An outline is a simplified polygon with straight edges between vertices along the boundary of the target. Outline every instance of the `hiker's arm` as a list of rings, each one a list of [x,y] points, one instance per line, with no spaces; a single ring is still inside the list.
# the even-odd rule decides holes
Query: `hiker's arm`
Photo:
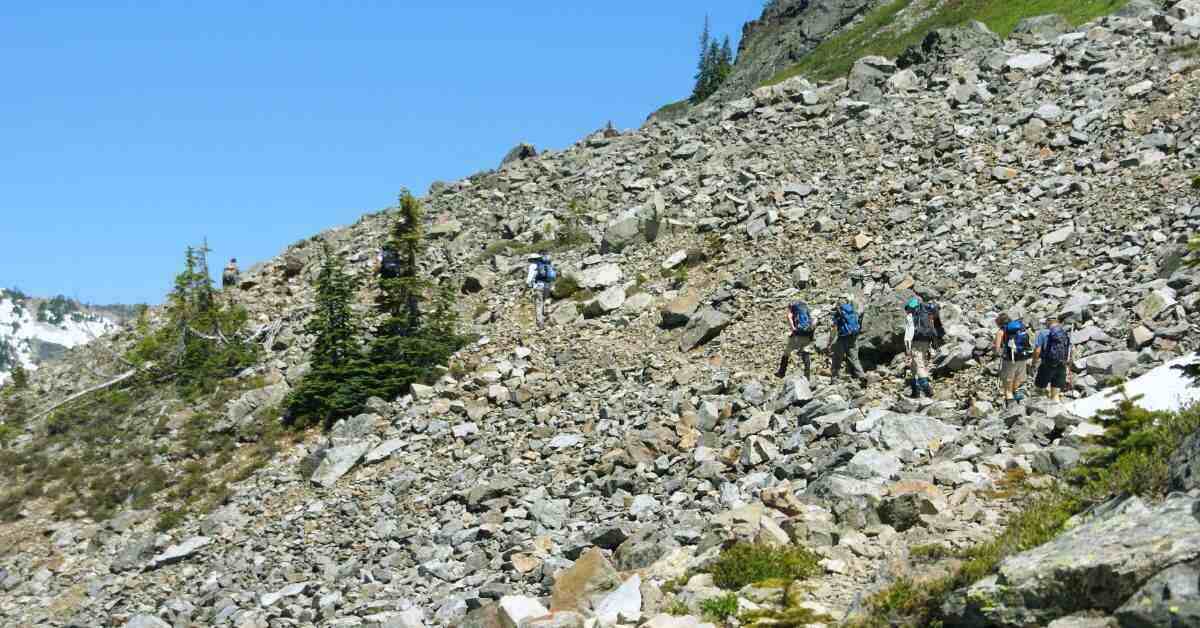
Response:
[[[790,333],[794,334],[796,330],[796,325],[792,311],[791,312],[790,307],[787,312],[787,317],[789,328]]]
[[[532,264],[528,266],[527,271],[526,282],[527,286],[532,287],[536,276],[536,265]]]
[[[997,331],[994,336],[993,345],[993,349],[996,354],[1002,356],[1003,335],[1003,331]]]

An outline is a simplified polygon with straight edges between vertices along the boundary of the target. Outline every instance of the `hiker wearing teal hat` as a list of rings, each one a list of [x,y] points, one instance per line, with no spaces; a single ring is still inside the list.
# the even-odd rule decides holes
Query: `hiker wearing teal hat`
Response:
[[[933,302],[922,303],[917,297],[912,297],[905,305],[906,318],[905,331],[905,347],[912,373],[911,388],[913,397],[927,396],[933,398],[930,368],[932,361],[932,351],[935,345],[940,345],[945,335],[940,316],[940,308]]]

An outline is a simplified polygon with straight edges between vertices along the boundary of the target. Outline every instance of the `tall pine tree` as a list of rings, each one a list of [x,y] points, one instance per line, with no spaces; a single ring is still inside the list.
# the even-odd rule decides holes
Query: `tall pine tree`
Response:
[[[323,247],[323,264],[315,282],[315,310],[304,331],[315,336],[308,374],[285,401],[288,422],[298,428],[322,422],[330,426],[335,419],[359,412],[369,395],[370,382],[368,365],[362,353],[361,328],[352,307],[357,281],[346,273],[342,257],[331,252],[326,243]]]
[[[695,86],[690,101],[694,104],[699,104],[716,92],[732,72],[734,59],[730,41],[727,35],[720,43],[712,36],[711,31],[710,19],[706,16],[703,30],[700,39],[700,52]]]
[[[461,338],[457,335],[453,292],[438,289],[429,281],[421,276],[418,261],[425,248],[422,225],[422,209],[418,200],[405,190],[400,197],[399,215],[386,248],[390,247],[399,255],[400,269],[395,278],[380,278],[379,314],[382,318],[368,352],[371,369],[372,394],[389,400],[405,393],[412,383],[432,379],[438,365],[444,363],[461,345]],[[433,309],[427,314],[422,312],[421,304],[432,301]]]

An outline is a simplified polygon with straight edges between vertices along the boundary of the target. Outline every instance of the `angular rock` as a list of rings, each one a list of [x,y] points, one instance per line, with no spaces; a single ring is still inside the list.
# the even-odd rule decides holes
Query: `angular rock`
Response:
[[[710,341],[719,335],[731,322],[730,317],[711,307],[704,307],[698,311],[696,315],[690,319],[679,341],[680,351],[687,352]]]

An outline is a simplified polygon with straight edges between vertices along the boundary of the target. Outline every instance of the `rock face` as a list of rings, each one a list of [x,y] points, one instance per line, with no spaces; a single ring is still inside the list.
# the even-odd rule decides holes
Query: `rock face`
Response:
[[[833,32],[874,5],[870,0],[781,0],[770,3],[759,19],[745,24],[740,42],[734,71],[716,97],[721,100],[736,98],[780,72],[796,64],[810,51]]]
[[[849,96],[854,99],[871,103],[878,103],[882,102],[887,81],[897,70],[895,63],[888,59],[876,56],[862,57],[854,64],[849,77],[848,88]]]
[[[951,619],[970,625],[988,625],[1013,628],[1048,622],[1055,618],[1086,610],[1115,611],[1137,594],[1143,583],[1172,566],[1191,562],[1200,557],[1200,521],[1196,517],[1197,499],[1177,496],[1169,498],[1159,506],[1147,506],[1135,497],[1102,505],[1091,519],[1068,530],[1047,544],[1009,558],[1001,563],[998,575],[981,580],[959,594],[946,608]],[[1144,595],[1161,598],[1153,583]]]

